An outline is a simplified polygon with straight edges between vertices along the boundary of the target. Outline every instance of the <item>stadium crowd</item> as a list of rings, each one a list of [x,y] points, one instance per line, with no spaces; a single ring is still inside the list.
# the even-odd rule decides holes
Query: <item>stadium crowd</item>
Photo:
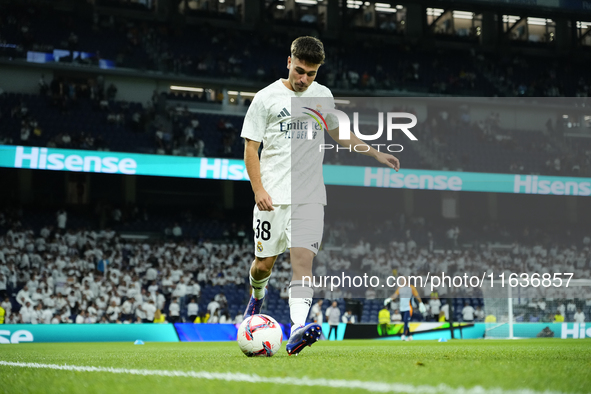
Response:
[[[6,93],[0,89],[0,118],[6,120],[6,126],[0,130],[0,143],[9,145],[40,146],[75,149],[127,151],[202,157],[238,157],[241,149],[237,128],[241,127],[242,117],[224,116],[193,112],[185,105],[168,101],[164,95],[156,92],[143,103],[116,101],[117,87],[111,83],[107,87],[102,76],[93,79],[79,80],[57,77],[48,82],[42,74],[39,81],[40,96],[34,96]]]
[[[37,238],[25,231],[9,231],[1,240],[3,245],[0,281],[0,293],[6,294],[21,288],[16,295],[17,309],[13,312],[9,300],[5,297],[3,305],[7,312],[8,322],[19,323],[124,322],[151,322],[166,309],[168,322],[181,321],[181,311],[185,318],[193,317],[193,322],[199,313],[199,308],[195,301],[199,299],[202,285],[222,286],[228,284],[243,285],[247,265],[239,263],[248,255],[244,247],[221,245],[206,242],[199,246],[188,243],[133,244],[119,239],[112,231],[69,232],[53,235],[50,227],[44,227]],[[211,322],[228,321],[227,304],[222,293],[208,304]],[[229,261],[236,262],[226,268]]]
[[[67,226],[67,213],[61,209],[56,215],[56,226],[46,225],[37,232],[23,227],[18,220],[7,221],[3,214],[0,223],[5,230],[0,237],[0,298],[6,314],[6,323],[68,323],[196,322],[239,322],[249,293],[245,282],[252,259],[252,248],[246,237],[239,242],[182,239],[173,229],[171,236],[164,240],[138,241],[122,237],[114,230],[75,229]],[[484,272],[574,272],[576,278],[586,278],[591,274],[590,236],[585,236],[578,246],[535,243],[530,245],[516,243],[504,251],[490,246],[481,249],[467,250],[455,247],[436,249],[432,240],[418,246],[408,229],[405,239],[381,242],[377,237],[374,245],[363,239],[341,244],[347,225],[328,227],[324,249],[317,256],[314,273],[317,277],[329,275],[374,275],[383,279],[391,275],[423,275],[444,271],[450,274],[480,275]],[[517,304],[530,321],[547,319],[547,314],[557,311],[567,321],[588,318],[591,311],[591,289],[583,287],[566,296],[564,288],[553,288],[534,298],[521,298]],[[482,292],[466,289],[459,291],[440,285],[433,290],[426,286],[418,289],[422,297],[429,299],[427,315],[414,317],[419,320],[449,319],[449,312],[439,298],[461,297],[465,300],[483,300]],[[327,287],[316,288],[316,298],[342,301],[351,298],[375,300],[389,296],[380,289],[368,288],[361,295],[346,287],[331,289]],[[288,253],[278,259],[269,285],[281,299],[287,299],[291,270]],[[456,320],[473,321],[482,318],[482,313],[486,313],[486,303],[470,301],[467,305],[455,305]],[[367,311],[372,316],[357,316],[357,321],[368,322],[377,321],[377,311]],[[214,288],[220,291],[214,295],[209,290]],[[394,301],[391,308],[394,312],[398,307]],[[436,234],[436,240],[447,235]]]
[[[271,34],[213,27],[205,24],[184,26],[182,30],[175,24],[94,13],[76,15],[41,5],[13,5],[8,6],[0,19],[0,39],[9,45],[0,48],[0,56],[13,57],[26,57],[27,51],[51,52],[55,49],[62,49],[72,54],[59,60],[87,64],[97,64],[102,59],[112,59],[117,67],[155,70],[165,73],[198,76],[242,78],[270,82],[280,77],[285,53],[293,37],[277,32]],[[325,40],[328,56],[324,71],[319,75],[319,81],[332,88],[345,90],[402,89],[443,94],[467,94],[477,96],[584,96],[589,94],[591,78],[586,67],[574,57],[550,61],[540,57],[519,55],[494,56],[477,51],[478,45],[472,43],[463,50],[434,50],[430,47],[422,49],[407,43],[394,44],[388,41],[391,30],[375,29],[373,39]],[[93,55],[85,59],[73,56],[76,50],[85,51]],[[375,37],[375,32],[385,32],[383,40]],[[360,49],[366,56],[358,56]]]

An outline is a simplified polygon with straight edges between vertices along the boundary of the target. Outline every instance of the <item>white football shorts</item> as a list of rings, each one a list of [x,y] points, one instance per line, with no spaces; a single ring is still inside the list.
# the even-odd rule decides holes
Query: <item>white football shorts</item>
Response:
[[[301,247],[310,250],[316,255],[322,240],[324,220],[324,206],[320,204],[302,204],[298,205],[273,205],[275,211],[260,211],[255,204],[253,214],[253,227],[254,233],[255,255],[261,258],[280,255],[287,249],[293,247]]]

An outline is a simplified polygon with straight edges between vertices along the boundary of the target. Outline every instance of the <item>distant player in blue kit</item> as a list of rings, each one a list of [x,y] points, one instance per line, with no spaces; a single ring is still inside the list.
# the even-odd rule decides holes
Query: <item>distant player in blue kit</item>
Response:
[[[292,145],[293,139],[306,138],[306,130],[293,130],[300,124],[297,119],[292,119],[291,99],[302,97],[308,99],[322,98],[334,106],[330,90],[314,81],[325,56],[323,43],[314,37],[299,37],[291,44],[291,56],[287,57],[288,79],[280,79],[258,92],[255,96],[246,115],[241,135],[245,140],[244,158],[255,199],[253,218],[255,257],[250,270],[250,282],[253,291],[244,318],[260,312],[273,266],[278,256],[289,247],[292,270],[292,278],[289,288],[289,305],[292,324],[291,333],[286,349],[289,355],[296,354],[319,339],[322,330],[318,323],[305,324],[313,298],[313,288],[301,281],[304,276],[312,277],[312,263],[322,241],[324,210],[326,203],[326,193],[322,172],[323,152],[318,150],[318,145],[324,143],[324,132],[314,133],[315,149],[305,150],[293,156]],[[398,171],[400,162],[393,156],[370,147],[350,132],[349,139],[339,139],[339,121],[333,116],[326,116],[326,128],[330,136],[341,145],[347,147],[363,144],[363,154],[373,157],[379,162]],[[301,196],[292,202],[292,189]],[[292,169],[306,176],[292,176]],[[258,153],[261,142],[263,146],[260,159]]]
[[[399,310],[401,314],[404,325],[403,333],[400,340],[412,341],[412,336],[409,331],[409,322],[413,314],[412,301],[413,297],[417,299],[419,303],[419,310],[423,315],[426,311],[426,308],[421,299],[414,285],[410,285],[410,277],[405,277],[404,286],[400,286],[391,297],[385,300],[385,305],[399,297],[400,299],[400,305]]]

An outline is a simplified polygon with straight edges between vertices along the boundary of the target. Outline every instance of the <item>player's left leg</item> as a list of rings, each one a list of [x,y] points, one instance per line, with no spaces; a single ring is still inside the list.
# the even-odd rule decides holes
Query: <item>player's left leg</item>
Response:
[[[311,306],[314,293],[312,285],[308,279],[304,280],[305,277],[312,278],[312,264],[315,253],[307,249],[299,247],[293,247],[290,251],[292,270],[292,280],[289,287],[289,298],[290,316],[292,324],[291,329],[291,334],[286,349],[289,355],[298,354],[305,346],[310,346],[320,338],[321,332],[321,326],[316,323],[305,325],[308,314]]]
[[[292,206],[291,220],[288,233],[290,237],[290,255],[292,270],[292,280],[289,287],[289,297],[290,317],[292,322],[291,335],[285,350],[290,354],[297,354],[306,346],[310,346],[320,338],[321,332],[321,327],[318,323],[305,324],[311,306],[314,293],[312,286],[312,269],[313,259],[317,253],[322,238],[324,207],[320,204],[305,204]]]
[[[312,278],[312,265],[314,254],[311,250],[295,247],[290,249],[290,254],[292,269],[292,279],[289,288],[289,297],[290,315],[292,323],[292,332],[297,328],[304,325],[308,316],[314,293],[311,283],[306,279],[305,284],[303,277]]]
[[[311,278],[312,272],[312,264],[314,253],[308,249],[300,248],[291,248],[291,258],[293,274],[289,289],[289,297],[290,317],[292,322],[291,333],[286,349],[289,355],[298,354],[302,349],[315,343],[320,337],[321,333],[321,326],[316,323],[305,324],[311,305],[314,292],[308,280],[304,281],[303,278],[307,276]]]

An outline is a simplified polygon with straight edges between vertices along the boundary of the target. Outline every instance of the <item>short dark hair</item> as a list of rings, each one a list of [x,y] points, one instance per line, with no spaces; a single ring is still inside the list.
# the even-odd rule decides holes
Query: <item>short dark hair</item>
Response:
[[[291,47],[291,56],[307,63],[316,64],[323,64],[325,57],[324,47],[322,43],[319,39],[309,36],[303,36],[293,40]]]

